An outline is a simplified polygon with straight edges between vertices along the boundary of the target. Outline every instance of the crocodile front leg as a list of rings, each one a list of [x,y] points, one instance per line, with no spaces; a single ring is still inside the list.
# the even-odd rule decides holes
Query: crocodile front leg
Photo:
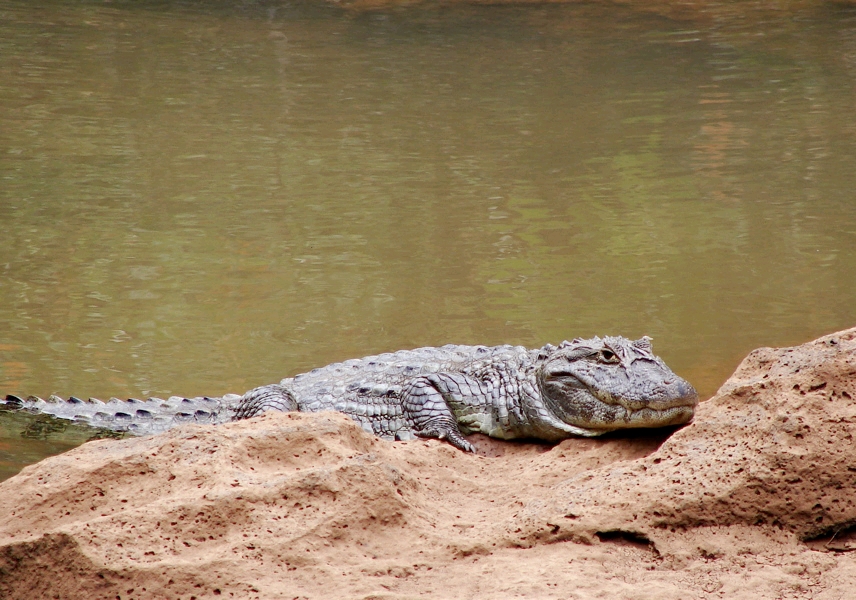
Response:
[[[437,373],[417,378],[410,382],[403,391],[402,404],[405,414],[414,422],[414,434],[421,437],[430,437],[446,440],[454,446],[466,452],[475,452],[475,447],[465,439],[459,428],[458,424],[462,411],[485,405],[484,392],[478,382],[462,374]]]

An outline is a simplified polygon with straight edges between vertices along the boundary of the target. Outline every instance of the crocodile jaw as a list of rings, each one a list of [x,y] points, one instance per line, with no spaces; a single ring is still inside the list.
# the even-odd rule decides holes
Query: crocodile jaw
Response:
[[[698,400],[697,393],[689,384],[681,380],[685,384],[683,394],[669,398],[659,398],[647,404],[642,400],[609,396],[605,398],[603,393],[595,393],[578,382],[574,385],[551,383],[544,385],[546,403],[559,420],[575,427],[588,430],[590,435],[599,435],[612,430],[635,428],[652,428],[685,424],[692,420]]]
[[[618,429],[659,427],[688,423],[693,417],[699,396],[692,385],[672,372],[661,359],[653,354],[647,337],[633,342],[624,338],[595,338],[591,340],[580,340],[561,349],[543,363],[538,373],[539,385],[545,403],[559,420],[575,427],[586,429],[592,436]],[[602,350],[607,350],[610,361],[603,360]]]

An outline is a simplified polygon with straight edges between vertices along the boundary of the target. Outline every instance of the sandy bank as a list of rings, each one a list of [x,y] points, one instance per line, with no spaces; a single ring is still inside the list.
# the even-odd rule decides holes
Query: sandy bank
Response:
[[[479,455],[466,455],[438,441],[384,442],[366,434],[344,416],[333,414],[275,414],[218,427],[188,426],[151,438],[95,441],[27,468],[0,485],[0,592],[2,598],[446,598],[526,597],[541,598],[845,598],[856,584],[855,543],[848,528],[856,522],[856,449],[852,437],[856,420],[856,327],[792,349],[760,349],[750,354],[714,397],[700,405],[694,423],[676,432],[657,431],[595,440],[573,438],[555,446],[503,443],[476,436]]]

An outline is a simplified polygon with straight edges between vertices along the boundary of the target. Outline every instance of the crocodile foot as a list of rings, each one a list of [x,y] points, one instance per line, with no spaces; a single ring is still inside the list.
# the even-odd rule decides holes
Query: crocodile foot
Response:
[[[422,429],[413,431],[416,436],[428,438],[434,438],[447,441],[455,447],[465,452],[475,453],[476,449],[475,446],[465,439],[458,429],[454,422],[444,419],[427,423]]]

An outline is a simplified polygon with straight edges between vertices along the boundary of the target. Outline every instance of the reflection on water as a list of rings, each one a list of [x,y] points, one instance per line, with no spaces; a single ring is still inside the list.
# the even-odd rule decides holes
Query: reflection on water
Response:
[[[531,346],[594,334],[650,335],[667,362],[709,396],[750,349],[764,345],[790,345],[854,324],[856,297],[856,9],[834,6],[746,18],[709,8],[701,19],[672,20],[611,5],[425,8],[350,13],[318,4],[147,2],[0,2],[0,393],[129,396],[236,392],[335,360],[400,348],[448,343],[519,343]],[[0,462],[28,463],[29,442],[11,432],[0,441]]]

